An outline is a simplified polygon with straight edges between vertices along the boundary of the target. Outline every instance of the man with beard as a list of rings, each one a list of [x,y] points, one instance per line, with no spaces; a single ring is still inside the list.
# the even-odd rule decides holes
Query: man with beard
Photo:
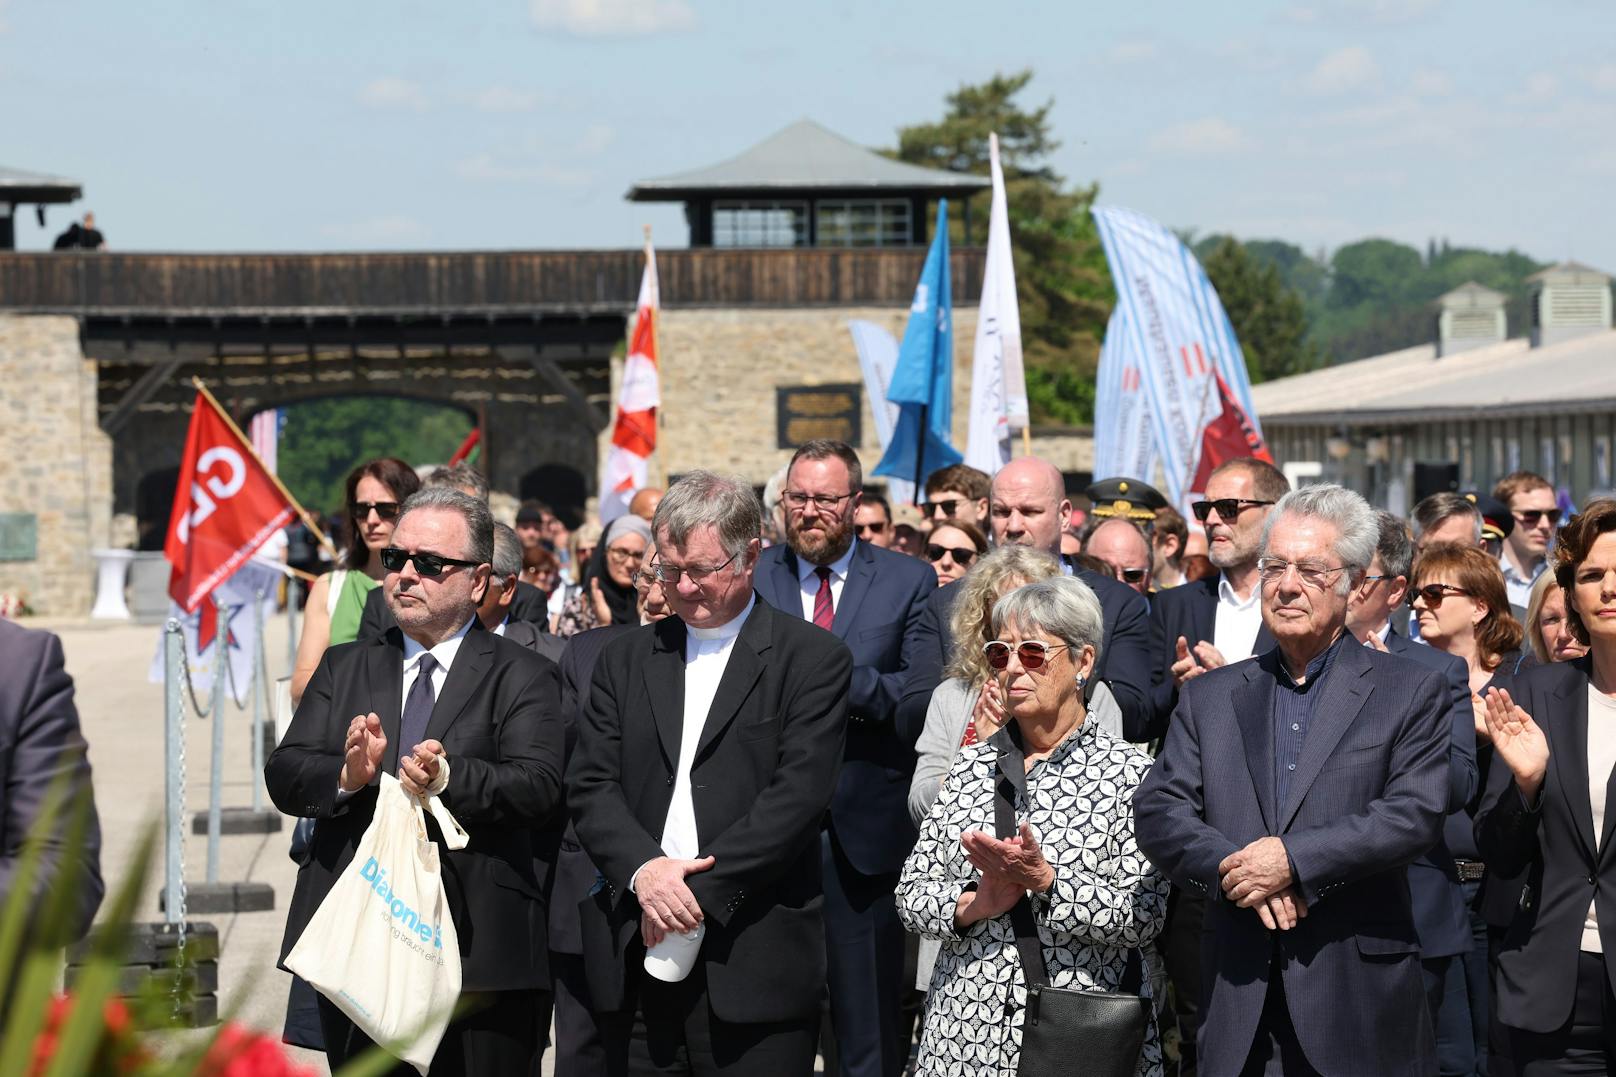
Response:
[[[1209,475],[1204,498],[1191,507],[1206,531],[1209,558],[1220,573],[1157,594],[1152,604],[1162,647],[1155,696],[1156,723],[1150,733],[1159,739],[1164,733],[1183,684],[1208,671],[1271,649],[1275,642],[1262,617],[1258,565],[1263,529],[1273,505],[1289,491],[1289,482],[1274,466],[1254,458],[1237,458],[1221,464]],[[1175,1003],[1184,1051],[1180,1073],[1187,1077],[1195,1072],[1195,1043],[1199,1025],[1200,951],[1204,896],[1175,888],[1170,898],[1167,927],[1158,944],[1176,992]]]
[[[815,440],[800,446],[790,463],[782,495],[787,543],[762,551],[755,586],[764,600],[790,616],[799,616],[838,636],[851,649],[854,660],[844,761],[821,838],[831,1013],[843,1077],[891,1077],[901,1071],[907,1054],[900,1029],[899,1005],[903,992],[904,936],[893,897],[903,864],[917,836],[905,800],[915,761],[914,734],[900,735],[893,719],[911,660],[915,626],[937,582],[928,564],[855,539],[853,523],[862,500],[862,468],[854,449],[839,441]]]

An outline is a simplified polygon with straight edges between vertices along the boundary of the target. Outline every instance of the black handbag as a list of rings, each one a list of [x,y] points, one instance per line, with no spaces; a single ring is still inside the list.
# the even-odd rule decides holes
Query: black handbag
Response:
[[[1131,948],[1119,992],[1051,987],[1029,897],[1023,896],[1010,913],[1027,990],[1018,1073],[1022,1077],[1048,1077],[1081,1071],[1087,1077],[1135,1077],[1151,1018],[1151,1001],[1142,997],[1143,959],[1139,948]],[[997,783],[995,799],[995,828],[1001,840],[1017,833],[1013,806],[1014,788],[1008,778]]]

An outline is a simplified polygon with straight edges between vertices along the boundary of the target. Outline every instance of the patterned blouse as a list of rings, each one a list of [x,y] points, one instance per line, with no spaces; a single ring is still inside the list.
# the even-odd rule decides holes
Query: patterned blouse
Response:
[[[1133,833],[1132,795],[1152,764],[1147,754],[1087,721],[1026,774],[1027,795],[1017,794],[1016,819],[1029,821],[1056,876],[1050,893],[1034,897],[1034,912],[1052,987],[1117,990],[1132,947],[1146,948],[1163,930],[1169,884],[1138,850]],[[994,798],[999,737],[960,750],[904,867],[897,895],[900,916],[908,930],[943,943],[932,978],[916,1073],[921,1077],[1016,1077],[1026,993],[1009,914],[971,924],[961,935],[952,924],[957,899],[979,875],[965,856],[959,837],[968,828],[994,833]],[[1159,1035],[1151,1021],[1137,1077],[1161,1077],[1163,1069]]]

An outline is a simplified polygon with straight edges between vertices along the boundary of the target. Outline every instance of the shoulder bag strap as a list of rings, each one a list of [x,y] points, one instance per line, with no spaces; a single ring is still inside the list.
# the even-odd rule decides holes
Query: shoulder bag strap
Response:
[[[339,568],[332,571],[328,584],[328,591],[326,599],[326,610],[328,618],[334,615],[345,583],[348,570]]]

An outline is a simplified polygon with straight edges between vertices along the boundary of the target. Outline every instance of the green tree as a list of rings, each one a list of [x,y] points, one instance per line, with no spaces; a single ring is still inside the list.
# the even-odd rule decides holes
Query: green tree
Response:
[[[1284,284],[1277,265],[1256,259],[1240,242],[1225,236],[1201,261],[1230,319],[1242,349],[1251,381],[1256,383],[1312,369],[1317,365],[1317,351],[1307,339],[1308,323],[1302,296]]]
[[[989,133],[998,133],[1017,281],[1030,408],[1034,422],[1072,424],[1092,421],[1095,372],[1106,323],[1115,299],[1101,244],[1089,212],[1098,192],[1097,185],[1070,188],[1048,161],[1058,144],[1049,133],[1053,100],[1030,110],[1015,100],[1034,77],[1028,70],[1010,75],[997,74],[982,84],[962,86],[946,98],[946,113],[940,121],[901,128],[891,157],[922,166],[986,176],[989,172]],[[990,193],[970,197],[975,242],[984,240]],[[950,239],[957,244],[965,240],[963,207],[950,213]]]
[[[397,397],[349,396],[305,402],[289,406],[278,450],[278,474],[295,496],[312,512],[341,512],[345,478],[355,466],[380,457],[395,456],[415,467],[446,462],[474,426],[472,418],[459,408],[427,401]]]

